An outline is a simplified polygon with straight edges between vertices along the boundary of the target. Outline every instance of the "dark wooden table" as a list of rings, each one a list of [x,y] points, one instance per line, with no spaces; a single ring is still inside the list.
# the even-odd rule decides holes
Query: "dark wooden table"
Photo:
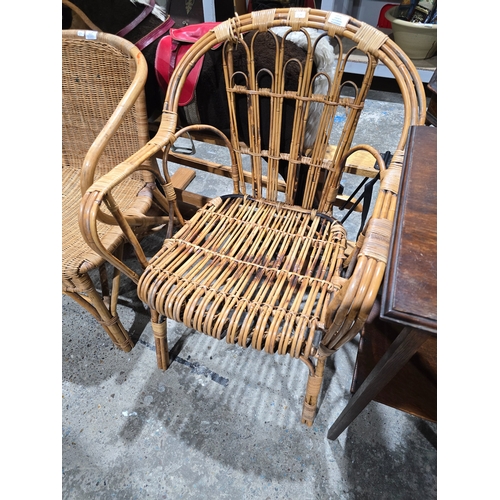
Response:
[[[427,85],[427,87],[430,92],[430,98],[427,110],[426,119],[426,125],[432,125],[437,127],[437,69],[436,69]]]
[[[398,331],[394,340],[356,391],[344,410],[329,429],[328,438],[333,440],[337,438],[370,402],[375,399],[393,379],[418,352],[426,342],[437,340],[437,144],[437,127],[418,126],[411,129],[408,141],[402,175],[402,186],[398,200],[395,228],[391,242],[387,268],[384,279],[379,320]],[[415,414],[433,420],[428,415],[410,411]],[[412,392],[411,382],[406,388],[408,393]],[[435,392],[430,398],[437,397]],[[398,407],[396,403],[390,406]]]

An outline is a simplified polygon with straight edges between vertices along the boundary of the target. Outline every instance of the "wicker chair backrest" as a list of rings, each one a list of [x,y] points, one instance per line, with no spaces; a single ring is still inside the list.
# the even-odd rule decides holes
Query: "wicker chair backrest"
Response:
[[[229,20],[216,26],[191,49],[173,74],[166,98],[166,113],[177,113],[180,90],[190,69],[199,58],[218,44],[223,44],[222,59],[227,97],[227,109],[220,109],[220,113],[227,113],[233,162],[234,192],[291,204],[298,204],[307,209],[316,208],[324,212],[330,211],[338,193],[345,160],[350,153],[358,121],[380,60],[386,65],[400,84],[405,106],[405,121],[397,149],[403,149],[410,124],[422,123],[422,110],[418,108],[418,95],[423,93],[420,80],[409,60],[400,58],[396,47],[388,36],[373,27],[339,14],[310,9],[295,8],[259,11]],[[360,61],[359,54],[366,56],[365,73],[355,82],[345,78],[352,60]],[[303,58],[286,59],[286,45],[293,42],[303,48]],[[271,53],[272,64],[260,68],[255,62],[263,49]],[[333,155],[326,154],[330,144],[336,145]]]

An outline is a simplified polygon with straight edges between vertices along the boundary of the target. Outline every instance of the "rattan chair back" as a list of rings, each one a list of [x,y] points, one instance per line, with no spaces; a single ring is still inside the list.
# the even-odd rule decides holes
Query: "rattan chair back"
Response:
[[[234,192],[291,204],[296,203],[307,209],[314,207],[324,212],[330,211],[338,192],[346,156],[351,147],[359,117],[379,63],[386,65],[400,83],[407,113],[405,126],[402,131],[398,149],[404,148],[410,122],[420,122],[422,118],[417,99],[422,100],[418,77],[412,69],[398,68],[398,49],[385,34],[368,25],[334,13],[317,15],[307,9],[260,11],[220,24],[183,60],[171,80],[166,99],[166,111],[177,114],[179,92],[192,65],[200,57],[219,43],[224,43],[222,60],[229,108],[218,110],[222,114],[227,113],[231,146],[234,157],[233,174]],[[367,60],[365,72],[357,84],[345,77],[351,61],[359,60],[364,55]],[[286,60],[286,45],[297,42],[304,50],[304,59]],[[258,52],[263,50],[275,53],[274,67],[257,67]],[[319,70],[317,60],[329,49],[335,52],[335,62],[328,61]],[[191,126],[183,130],[201,130],[202,126]],[[327,153],[331,144],[336,145],[333,155]],[[298,75],[294,80],[288,75]]]

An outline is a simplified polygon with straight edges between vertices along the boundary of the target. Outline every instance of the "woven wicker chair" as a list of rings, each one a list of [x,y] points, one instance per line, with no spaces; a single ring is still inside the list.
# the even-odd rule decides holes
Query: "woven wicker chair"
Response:
[[[410,125],[422,125],[425,121],[425,96],[423,86],[413,64],[392,40],[377,29],[344,15],[313,9],[296,8],[258,11],[223,22],[196,43],[177,67],[168,88],[160,130],[150,143],[87,190],[82,203],[86,217],[81,227],[89,244],[138,283],[138,295],[152,310],[159,366],[165,368],[169,363],[166,339],[166,318],[181,322],[193,329],[219,339],[271,353],[288,354],[303,361],[310,370],[301,421],[311,426],[314,418],[326,359],[360,331],[371,310],[384,274],[398,191],[403,153]],[[172,237],[166,239],[162,248],[150,261],[145,271],[139,276],[106,253],[95,232],[96,207],[107,202],[123,176],[139,170],[142,162],[164,149],[164,173],[168,181],[168,150],[185,129],[176,131],[179,94],[188,72],[198,58],[220,42],[223,46],[223,57],[231,131],[226,143],[232,159],[233,193],[222,193],[203,207]],[[280,47],[282,39],[276,38],[277,61],[270,88],[262,88],[252,66],[255,37],[266,35],[271,27],[289,27],[292,34],[308,28],[320,30],[335,46],[339,57],[335,70],[325,78],[328,82],[326,92],[315,94],[312,76],[312,52],[317,46],[307,34],[308,50],[297,89],[285,91]],[[377,64],[385,65],[400,86],[405,112],[399,143],[389,167],[373,146],[360,144],[352,146],[353,137]],[[338,191],[346,159],[356,151],[368,151],[378,163],[381,171],[381,184],[370,219],[354,246],[348,244],[345,228],[332,216],[332,207]],[[368,57],[366,72],[358,88],[353,82],[342,83],[346,65],[356,49]],[[293,136],[289,151],[280,151],[280,133],[284,100],[296,100],[292,126]],[[313,145],[305,146],[304,141],[307,117],[312,105],[321,106],[322,113]],[[233,65],[234,50],[246,50],[249,67],[243,80]],[[332,153],[328,153],[332,127],[337,114],[342,114],[343,126]],[[270,99],[272,112],[266,124],[259,115],[261,99]],[[238,133],[243,121],[247,123],[249,131],[248,143],[243,143]],[[304,182],[300,207],[295,201],[301,178]],[[286,180],[279,176],[280,161],[287,164]],[[347,87],[355,90],[354,97],[346,97]],[[270,129],[268,138],[261,135],[266,127]],[[298,176],[300,163],[307,170]],[[247,111],[242,113],[241,99]],[[355,48],[347,50],[348,42]]]
[[[91,313],[102,326],[117,347],[128,352],[133,346],[131,338],[117,316],[117,304],[120,273],[115,269],[112,281],[108,282],[106,261],[86,244],[81,234],[78,219],[82,194],[98,178],[146,144],[149,138],[143,87],[148,72],[144,57],[131,43],[117,36],[90,31],[62,30],[62,37],[62,281],[62,291]],[[152,207],[153,194],[158,198],[154,188],[154,174],[144,169],[141,173],[126,178],[115,194],[117,203],[123,207],[134,230],[138,235],[165,224],[168,218],[164,209],[163,216],[149,217],[145,215]],[[100,214],[98,233],[106,249],[120,258],[125,239],[122,231],[109,214]],[[101,281],[101,292],[96,291],[94,280]]]

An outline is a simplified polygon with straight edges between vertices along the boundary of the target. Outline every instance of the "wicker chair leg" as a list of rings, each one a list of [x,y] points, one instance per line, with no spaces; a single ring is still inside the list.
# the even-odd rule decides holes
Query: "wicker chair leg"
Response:
[[[157,361],[158,368],[162,370],[166,370],[170,364],[169,359],[168,344],[166,334],[167,321],[164,317],[162,321],[159,320],[159,315],[156,311],[152,311],[152,326],[155,342]]]
[[[318,360],[313,374],[309,375],[304,403],[301,422],[306,424],[310,427],[313,423],[316,413],[319,394],[323,380],[324,369],[326,360],[326,357],[320,357]]]
[[[121,323],[117,314],[112,315],[109,311],[98,292],[94,289],[87,289],[86,294],[88,299],[75,292],[63,292],[86,310],[91,313],[108,335],[116,347],[125,352],[129,352],[133,348],[134,344],[128,333]]]
[[[100,317],[97,320],[102,327],[108,334],[117,348],[125,352],[129,352],[133,347],[134,345],[128,333],[121,323],[117,314],[113,315],[111,313],[103,301],[99,293],[94,289],[88,291],[88,295],[93,305]]]

